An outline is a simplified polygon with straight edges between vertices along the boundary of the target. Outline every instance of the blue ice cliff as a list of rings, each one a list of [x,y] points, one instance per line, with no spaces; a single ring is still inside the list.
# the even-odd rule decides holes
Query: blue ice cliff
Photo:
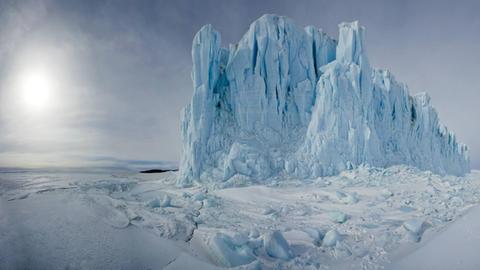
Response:
[[[356,22],[339,24],[339,42],[327,36],[321,29],[309,26],[301,30],[289,18],[273,15],[265,15],[253,22],[238,44],[222,49],[220,34],[209,25],[203,26],[194,38],[192,48],[193,68],[192,75],[194,90],[192,99],[183,112],[181,128],[183,147],[183,155],[181,160],[179,184],[188,185],[197,182],[212,182],[216,183],[241,179],[257,182],[276,176],[307,178],[331,175],[362,165],[381,167],[399,164],[404,164],[441,174],[462,175],[470,171],[467,147],[457,141],[456,137],[441,124],[427,94],[409,95],[406,85],[397,82],[389,71],[372,68],[368,61],[364,40],[365,29]]]

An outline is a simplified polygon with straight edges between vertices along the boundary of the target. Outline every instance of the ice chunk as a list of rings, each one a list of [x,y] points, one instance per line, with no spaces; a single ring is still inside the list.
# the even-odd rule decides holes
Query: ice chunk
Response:
[[[418,219],[418,218],[416,219],[412,219],[405,222],[404,222],[403,226],[409,231],[416,234],[419,234],[422,230],[424,226],[424,222],[422,219]]]
[[[267,233],[264,238],[264,245],[266,253],[271,257],[281,259],[288,260],[293,257],[293,255],[289,245],[280,231],[272,231],[274,232]]]
[[[203,192],[199,192],[197,193],[193,196],[193,200],[196,201],[204,201],[202,200],[206,199],[206,194]]]
[[[160,207],[167,207],[171,206],[171,197],[167,195],[165,195],[162,200],[160,204]]]
[[[203,200],[203,202],[205,207],[210,208],[218,206],[218,203],[217,199],[213,198],[214,197],[210,197]]]
[[[210,254],[213,260],[219,265],[225,267],[234,267],[242,265],[247,264],[255,260],[255,258],[251,249],[249,246],[244,244],[240,245],[236,245],[231,237],[225,234],[221,233],[217,233],[210,237],[207,241],[207,245],[209,249]]]
[[[383,189],[381,192],[381,195],[386,198],[388,198],[394,196],[394,194],[391,190],[387,189]]]
[[[323,236],[321,232],[319,230],[312,228],[303,228],[303,231],[309,235],[311,237],[317,241],[319,241],[321,240]]]
[[[463,205],[464,203],[463,199],[457,196],[453,197],[452,197],[450,201],[450,205],[455,206],[453,207],[458,207]]]
[[[331,220],[337,223],[342,223],[346,222],[347,218],[348,218],[346,214],[340,211],[333,211],[329,213],[329,216]]]
[[[422,235],[425,230],[427,225],[424,221],[424,220],[419,218],[415,218],[404,222],[403,227],[411,234],[410,236],[417,242],[421,240]]]
[[[338,200],[346,204],[354,204],[358,202],[357,194],[355,193],[349,193],[340,191],[336,191],[336,193],[335,193]]]
[[[277,212],[277,210],[269,206],[270,207],[265,208],[262,213],[265,215],[269,215]]]
[[[304,246],[313,245],[317,245],[317,238],[312,236],[304,231],[296,230],[291,230],[283,233],[284,238],[292,245],[300,245]]]
[[[326,233],[323,239],[322,245],[325,246],[330,247],[335,246],[337,242],[341,240],[341,236],[338,232],[337,230],[333,229]]]
[[[247,234],[242,232],[238,233],[235,233],[232,237],[231,235],[231,240],[234,245],[239,246],[245,245],[249,240],[249,238]]]
[[[155,198],[151,200],[146,203],[146,206],[150,208],[156,208],[160,207],[160,202],[158,198]]]
[[[159,198],[155,198],[147,202],[146,205],[147,207],[152,208],[167,207],[171,206],[171,200],[170,196],[166,195],[160,200]]]

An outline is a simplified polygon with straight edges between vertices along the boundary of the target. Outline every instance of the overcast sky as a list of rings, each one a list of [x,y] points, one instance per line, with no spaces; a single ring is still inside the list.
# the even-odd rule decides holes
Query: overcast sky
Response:
[[[245,32],[251,22],[266,12],[289,16],[300,26],[311,25],[322,28],[331,36],[337,38],[339,22],[357,20],[367,28],[366,39],[368,53],[372,66],[391,70],[398,80],[408,84],[412,93],[425,91],[429,93],[443,123],[456,133],[459,140],[469,144],[472,168],[480,168],[480,57],[480,1],[270,1],[180,1],[17,1],[1,0],[0,5],[0,167],[59,166],[89,166],[93,164],[117,164],[127,160],[179,160],[181,148],[179,130],[180,109],[188,103],[192,93],[191,72],[191,40],[202,25],[210,23],[221,33],[223,45],[237,42]],[[48,103],[39,109],[25,103],[20,93],[28,74],[43,74],[52,89]]]

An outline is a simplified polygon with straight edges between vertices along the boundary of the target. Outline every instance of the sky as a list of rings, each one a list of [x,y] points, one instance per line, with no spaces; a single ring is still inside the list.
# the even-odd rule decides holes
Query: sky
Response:
[[[180,110],[188,103],[192,95],[191,68],[191,44],[194,34],[205,24],[211,24],[221,33],[223,46],[237,42],[247,30],[251,22],[267,12],[291,17],[299,26],[315,25],[337,39],[339,22],[357,20],[366,27],[366,46],[371,66],[392,70],[397,80],[408,84],[411,93],[428,92],[443,124],[456,133],[458,139],[470,147],[471,167],[480,169],[480,97],[480,51],[477,46],[480,42],[480,1],[281,1],[277,0],[249,1],[193,1],[180,0],[172,1],[71,1],[27,1],[1,0],[0,5],[0,167],[123,166],[130,163],[152,164],[156,161],[178,161],[181,153],[180,122]],[[49,90],[41,96],[28,90],[31,84],[42,85]]]

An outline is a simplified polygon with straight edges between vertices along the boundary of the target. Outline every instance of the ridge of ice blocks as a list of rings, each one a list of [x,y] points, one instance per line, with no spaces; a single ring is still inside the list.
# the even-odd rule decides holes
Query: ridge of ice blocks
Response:
[[[337,174],[342,171],[364,165],[383,167],[399,164],[404,164],[441,174],[462,175],[470,171],[467,147],[457,141],[456,137],[441,124],[427,94],[409,95],[407,87],[396,81],[391,72],[372,68],[368,61],[364,40],[365,29],[356,22],[339,24],[339,42],[327,36],[321,29],[309,26],[304,29],[297,27],[289,18],[273,15],[265,15],[251,24],[247,32],[238,43],[227,48],[221,47],[220,34],[210,25],[203,26],[193,40],[192,52],[193,64],[192,76],[194,89],[193,98],[183,111],[181,131],[183,147],[179,184],[188,186],[194,182],[236,184],[267,179],[273,176],[282,175],[304,179]]]

